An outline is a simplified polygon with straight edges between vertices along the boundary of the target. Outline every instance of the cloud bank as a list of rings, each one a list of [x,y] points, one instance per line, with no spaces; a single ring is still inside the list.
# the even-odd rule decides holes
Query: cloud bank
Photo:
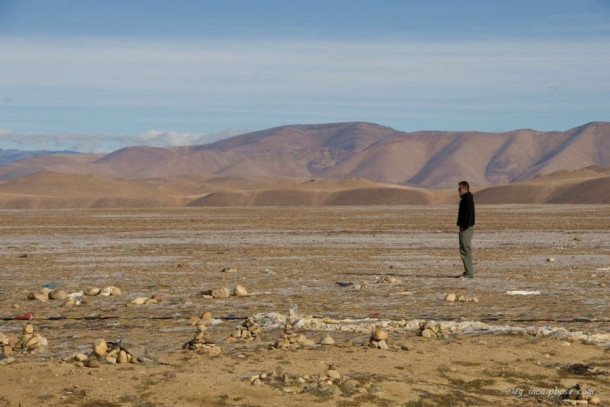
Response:
[[[48,150],[52,151],[63,150],[74,151],[84,153],[107,153],[124,147],[135,146],[142,146],[167,147],[204,144],[248,132],[244,130],[227,129],[209,133],[181,133],[169,131],[150,130],[144,133],[135,135],[74,134],[52,134],[22,133],[4,129],[0,129],[0,138],[3,142],[0,148],[26,150]]]
[[[106,39],[78,37],[47,39],[4,39],[0,44],[1,71],[0,80],[0,127],[31,134],[96,134],[100,136],[80,136],[98,148],[143,141],[164,143],[198,139],[199,130],[230,128],[262,129],[287,124],[357,121],[375,122],[405,131],[422,130],[469,130],[496,131],[527,127],[543,130],[566,129],[590,121],[608,119],[610,86],[610,39],[588,40],[506,38],[502,39],[413,41],[402,38],[374,38],[369,40],[257,39],[248,40],[230,39],[164,40]],[[146,136],[147,129],[167,129],[171,131]],[[66,141],[68,136],[44,136]],[[126,133],[140,136],[111,136]],[[38,137],[27,136],[34,144]]]

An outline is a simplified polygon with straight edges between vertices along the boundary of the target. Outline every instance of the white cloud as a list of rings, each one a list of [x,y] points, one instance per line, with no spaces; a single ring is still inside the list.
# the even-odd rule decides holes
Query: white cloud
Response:
[[[130,146],[142,146],[169,147],[212,143],[218,140],[245,133],[245,130],[228,129],[207,133],[180,133],[172,131],[165,131],[151,130],[142,134],[132,135],[72,134],[48,134],[22,133],[0,128],[0,148],[6,149],[41,150],[67,150],[88,153],[104,153]]]

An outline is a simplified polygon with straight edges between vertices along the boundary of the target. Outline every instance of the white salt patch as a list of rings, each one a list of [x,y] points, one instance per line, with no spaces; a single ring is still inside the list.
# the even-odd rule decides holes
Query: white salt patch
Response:
[[[506,294],[509,295],[539,295],[542,293],[539,291],[530,291],[517,290],[513,291],[507,291]]]

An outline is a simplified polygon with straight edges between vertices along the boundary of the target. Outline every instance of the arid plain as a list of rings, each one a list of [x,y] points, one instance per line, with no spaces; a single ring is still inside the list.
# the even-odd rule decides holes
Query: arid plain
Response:
[[[1,377],[0,406],[273,406],[277,405],[388,406],[558,405],[561,392],[579,384],[582,394],[608,406],[610,399],[608,284],[610,279],[610,205],[478,205],[474,246],[476,279],[454,279],[461,271],[455,226],[456,205],[440,206],[233,207],[221,208],[19,210],[0,210],[0,332],[18,337],[28,322],[49,342],[43,353],[28,354],[18,350],[0,360]],[[94,340],[135,342],[155,355],[153,363],[108,364],[89,368],[73,359],[76,353],[91,353]],[[26,298],[46,285],[74,294],[92,287],[119,286],[121,295],[80,297],[73,307],[60,300],[37,301]],[[197,332],[195,318],[210,311],[214,322],[205,332],[207,346],[223,350],[217,355],[182,348]],[[248,318],[261,324],[255,340],[228,339]],[[239,284],[247,290],[247,296],[215,298],[205,293],[220,286],[232,290]],[[388,332],[387,349],[369,348],[371,333],[378,326]],[[298,342],[279,350],[274,344],[285,335],[301,335]],[[154,297],[158,303],[135,305],[133,299]],[[317,344],[326,333],[334,339],[333,345]],[[445,301],[450,292],[471,301]],[[30,321],[12,319],[33,312]],[[427,326],[434,335],[421,335]],[[286,321],[294,326],[287,334]]]

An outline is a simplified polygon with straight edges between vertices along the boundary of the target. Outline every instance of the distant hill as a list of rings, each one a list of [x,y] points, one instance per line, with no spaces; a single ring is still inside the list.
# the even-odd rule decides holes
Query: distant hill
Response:
[[[290,125],[241,135],[206,145],[164,148],[148,147],[129,147],[104,155],[91,154],[39,156],[0,166],[0,180],[7,180],[42,171],[78,174],[95,174],[108,177],[132,179],[190,175],[252,177],[286,177],[328,179],[360,178],[379,183],[430,188],[454,188],[460,180],[466,179],[476,188],[528,180],[540,174],[547,174],[561,170],[573,171],[587,166],[610,166],[610,122],[592,122],[567,131],[540,132],[526,129],[501,133],[429,131],[406,133],[376,124],[357,122],[310,125]]]
[[[320,179],[265,177],[209,176],[194,175],[137,179],[120,179],[94,175],[55,173],[42,172],[7,181],[0,181],[0,209],[112,208],[251,206],[306,206],[339,205],[457,205],[459,198],[456,189],[428,189],[373,182],[362,178]],[[589,204],[610,204],[610,167],[591,167],[575,171],[560,171],[518,183],[473,189],[477,204],[499,204],[522,203],[539,204],[552,203]]]
[[[79,154],[76,152],[64,150],[62,151],[49,151],[45,150],[27,151],[20,150],[14,149],[10,149],[6,150],[0,149],[0,165],[4,165],[12,163],[26,158],[52,154]]]

